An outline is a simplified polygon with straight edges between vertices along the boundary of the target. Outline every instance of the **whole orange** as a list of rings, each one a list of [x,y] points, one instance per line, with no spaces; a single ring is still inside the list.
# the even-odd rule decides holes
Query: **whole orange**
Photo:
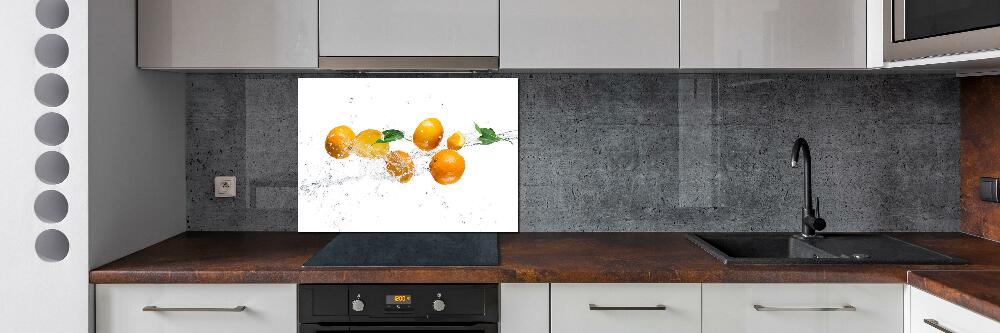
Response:
[[[437,118],[427,118],[418,124],[413,134],[413,141],[416,146],[422,150],[426,151],[430,151],[436,148],[440,143],[442,139],[444,131],[442,124]]]
[[[465,163],[464,159],[457,151],[449,149],[445,149],[433,155],[429,165],[429,170],[434,180],[440,184],[445,185],[456,183],[463,175],[465,168]]]
[[[355,134],[347,125],[342,125],[332,129],[328,134],[325,141],[325,147],[328,154],[333,157],[339,159],[347,158],[350,154],[350,147],[355,138]]]
[[[386,168],[389,174],[398,179],[402,183],[406,183],[411,180],[414,174],[414,164],[409,155],[405,152],[396,150],[390,153],[386,157]]]
[[[384,157],[388,153],[389,145],[388,143],[376,143],[376,141],[382,138],[382,132],[372,129],[366,129],[358,134],[352,147],[354,152],[361,157],[370,158],[379,158]]]

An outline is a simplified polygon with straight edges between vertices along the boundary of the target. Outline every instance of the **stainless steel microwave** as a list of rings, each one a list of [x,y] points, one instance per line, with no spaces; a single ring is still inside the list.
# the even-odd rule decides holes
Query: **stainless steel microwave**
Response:
[[[884,53],[886,61],[898,61],[991,50],[1000,49],[1000,0],[884,0]]]

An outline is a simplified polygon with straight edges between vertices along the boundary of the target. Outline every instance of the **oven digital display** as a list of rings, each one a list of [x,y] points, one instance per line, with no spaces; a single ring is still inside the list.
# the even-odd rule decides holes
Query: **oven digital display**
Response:
[[[386,295],[386,305],[410,305],[412,301],[411,295]]]

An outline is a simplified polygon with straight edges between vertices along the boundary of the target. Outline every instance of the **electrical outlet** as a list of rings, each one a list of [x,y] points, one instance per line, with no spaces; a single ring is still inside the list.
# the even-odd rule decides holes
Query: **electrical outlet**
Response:
[[[236,177],[232,176],[220,176],[215,178],[214,182],[215,186],[215,197],[223,198],[226,197],[236,197]]]
[[[998,179],[991,177],[981,177],[979,189],[980,195],[981,200],[984,201],[997,203],[1000,202],[1000,192],[998,192]]]

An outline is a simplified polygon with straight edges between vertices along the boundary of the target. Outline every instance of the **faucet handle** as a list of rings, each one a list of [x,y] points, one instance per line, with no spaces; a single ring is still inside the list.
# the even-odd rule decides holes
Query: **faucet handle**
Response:
[[[817,218],[820,217],[820,200],[818,194],[815,198],[815,214]]]
[[[825,229],[827,225],[825,219],[821,218],[820,215],[820,203],[819,196],[816,196],[816,207],[815,212],[816,218],[813,222],[815,230],[820,231]]]

